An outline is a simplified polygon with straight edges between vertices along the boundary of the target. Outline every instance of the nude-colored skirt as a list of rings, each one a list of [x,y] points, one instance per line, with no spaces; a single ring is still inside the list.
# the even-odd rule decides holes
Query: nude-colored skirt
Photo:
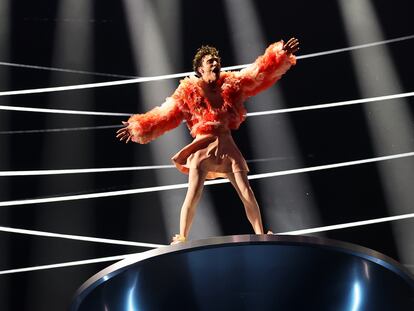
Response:
[[[213,179],[221,177],[226,177],[227,173],[244,171],[248,172],[249,170],[247,163],[236,145],[229,130],[216,135],[214,134],[198,135],[193,141],[193,142],[186,146],[173,156],[172,160],[178,170],[185,174],[189,173],[190,168],[195,168],[208,172],[206,178],[209,179]]]

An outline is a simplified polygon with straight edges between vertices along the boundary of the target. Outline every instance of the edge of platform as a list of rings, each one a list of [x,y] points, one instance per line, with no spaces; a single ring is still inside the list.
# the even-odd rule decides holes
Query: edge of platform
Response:
[[[408,269],[395,260],[388,256],[366,247],[346,242],[324,238],[310,236],[276,235],[234,235],[230,236],[215,237],[198,240],[192,240],[175,245],[165,246],[136,254],[132,254],[126,258],[109,266],[95,274],[82,284],[76,292],[74,296],[72,305],[70,310],[76,310],[86,296],[96,287],[122,272],[130,266],[157,256],[165,255],[171,253],[178,253],[200,249],[218,247],[224,247],[230,244],[234,245],[255,244],[278,244],[303,245],[320,247],[332,249],[364,258],[388,269],[399,275],[414,287],[414,277]]]

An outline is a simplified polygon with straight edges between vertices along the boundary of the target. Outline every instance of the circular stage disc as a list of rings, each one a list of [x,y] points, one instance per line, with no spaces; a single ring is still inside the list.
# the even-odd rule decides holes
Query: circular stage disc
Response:
[[[71,307],[71,311],[110,310],[253,310],[376,310],[414,310],[414,280],[411,274],[397,262],[384,255],[369,249],[348,243],[306,236],[244,235],[221,237],[188,242],[178,245],[165,247],[134,255],[103,270],[84,283],[77,292]]]

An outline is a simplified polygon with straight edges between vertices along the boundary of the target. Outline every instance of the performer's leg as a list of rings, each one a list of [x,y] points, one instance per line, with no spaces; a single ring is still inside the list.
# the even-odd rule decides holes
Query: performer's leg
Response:
[[[180,236],[182,237],[187,238],[193,221],[198,202],[200,200],[207,172],[197,169],[190,169],[189,174],[189,184],[186,196],[181,210],[180,221]]]
[[[253,192],[249,184],[246,172],[242,171],[243,172],[228,173],[228,178],[236,190],[239,196],[243,203],[248,218],[256,234],[264,234],[261,216],[259,207]]]

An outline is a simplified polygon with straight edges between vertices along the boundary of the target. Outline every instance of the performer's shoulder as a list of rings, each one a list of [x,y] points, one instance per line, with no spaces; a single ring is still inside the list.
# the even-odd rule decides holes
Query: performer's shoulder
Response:
[[[224,78],[226,78],[234,76],[234,72],[232,71],[221,71],[220,76]]]
[[[220,75],[221,77],[221,79],[223,79],[227,81],[231,81],[231,80],[239,78],[240,72],[238,71],[222,71]]]
[[[177,88],[174,95],[184,98],[189,94],[193,92],[197,89],[198,81],[199,83],[199,78],[194,75],[190,75],[180,80],[179,86]]]
[[[183,85],[193,84],[198,82],[199,78],[197,77],[193,74],[192,75],[186,76],[184,79],[180,80],[180,84]]]

